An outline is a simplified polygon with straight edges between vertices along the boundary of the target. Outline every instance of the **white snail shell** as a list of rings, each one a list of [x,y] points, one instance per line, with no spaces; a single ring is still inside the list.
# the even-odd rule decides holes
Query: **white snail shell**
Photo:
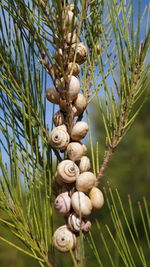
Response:
[[[71,136],[72,140],[77,141],[78,141],[83,138],[84,138],[87,133],[89,128],[88,129],[88,124],[85,122],[80,121],[76,123],[73,127],[71,132]]]
[[[90,168],[90,159],[86,156],[82,156],[79,163],[79,168],[81,173],[84,172],[88,171]]]
[[[71,198],[71,204],[75,212],[80,216],[80,215],[84,217],[85,216],[91,215],[90,214],[92,210],[92,205],[90,199],[82,192],[78,192],[78,191],[74,193],[73,194]]]
[[[78,76],[78,75],[80,71],[80,67],[76,62],[72,63],[74,62],[70,62],[68,65],[68,72],[70,73],[72,70],[72,75],[74,76]]]
[[[60,102],[60,95],[56,90],[52,88],[48,88],[46,91],[46,96],[47,100],[55,104],[59,104]]]
[[[88,53],[87,49],[83,43],[79,43],[77,46],[77,47],[76,49],[76,44],[73,44],[71,47],[69,57],[70,61],[74,61],[73,60],[76,52],[76,61],[79,65],[84,63],[86,61]]]
[[[85,109],[87,105],[87,102],[85,96],[80,93],[76,96],[78,97],[74,100],[73,104],[74,116],[79,116]]]
[[[53,117],[53,121],[56,127],[64,124],[65,121],[63,113],[60,111],[59,111],[55,113]]]
[[[54,206],[57,212],[58,213],[62,216],[64,216],[70,211],[71,207],[71,198],[69,196],[68,192],[64,192],[60,194],[59,194],[55,200]]]
[[[57,174],[62,181],[66,183],[71,183],[75,182],[77,177],[78,177],[79,173],[79,169],[78,167],[73,161],[69,160],[64,160],[58,164],[57,169]]]
[[[73,29],[76,25],[77,23],[77,19],[75,15],[74,17],[74,14],[71,10],[67,11],[69,10],[64,10],[62,13],[62,17],[64,24],[63,28],[67,28],[69,30]]]
[[[77,96],[80,90],[80,83],[78,79],[75,76],[71,75],[73,76],[69,77],[70,81],[69,79],[68,93],[69,99],[73,101]],[[60,81],[61,81],[61,82],[58,89],[60,90],[58,91],[60,91],[65,88],[65,81],[63,77],[62,77]]]
[[[74,161],[76,161],[80,160],[83,154],[83,148],[81,144],[77,142],[71,142],[67,147],[67,154],[68,158]]]
[[[69,44],[73,44],[77,42],[77,34],[75,33],[66,33],[68,34],[64,36],[66,37],[64,38],[67,43]]]
[[[71,213],[68,218],[68,227],[74,232],[79,232],[82,228],[84,225],[84,224],[83,220],[79,218],[79,216],[75,213]]]
[[[83,154],[84,156],[87,152],[87,147],[85,146],[86,145],[80,142],[83,148]]]
[[[56,149],[65,150],[68,145],[70,140],[70,136],[69,135],[65,129],[65,124],[63,128],[63,126],[59,126],[53,129],[53,130],[50,135],[50,142],[52,147]]]
[[[93,187],[90,192],[89,194],[89,198],[90,197],[93,208],[94,209],[96,210],[101,209],[104,203],[104,197],[102,191],[97,188],[98,187]]]
[[[96,181],[96,176],[91,172],[84,172],[82,173],[77,177],[76,182],[76,189],[79,191],[84,192],[88,192],[94,185]]]
[[[56,249],[62,252],[66,252],[70,250],[68,249],[74,249],[76,244],[76,238],[75,234],[74,234],[68,229],[67,225],[62,225],[64,226],[59,227],[55,232],[53,236],[53,244]]]

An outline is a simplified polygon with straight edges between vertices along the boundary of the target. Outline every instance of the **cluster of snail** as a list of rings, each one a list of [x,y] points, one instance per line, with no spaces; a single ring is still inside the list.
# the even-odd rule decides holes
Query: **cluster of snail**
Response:
[[[91,214],[92,210],[100,209],[104,203],[103,193],[96,187],[96,177],[93,173],[89,171],[90,167],[90,159],[86,156],[87,148],[81,141],[86,135],[88,131],[88,123],[79,120],[79,116],[83,113],[87,105],[87,100],[85,96],[79,92],[80,90],[80,82],[76,77],[80,71],[80,64],[83,64],[87,58],[87,49],[83,43],[77,43],[77,34],[72,31],[76,26],[77,20],[73,12],[74,8],[73,3],[62,8],[63,23],[65,46],[64,44],[65,50],[58,48],[54,57],[57,63],[60,63],[60,65],[64,64],[62,72],[58,64],[53,66],[52,67],[56,75],[57,81],[57,85],[56,90],[51,88],[47,89],[46,96],[49,101],[60,106],[60,110],[54,115],[53,120],[55,127],[50,134],[50,144],[52,148],[61,152],[65,153],[65,159],[58,164],[55,176],[56,181],[62,189],[62,192],[56,197],[54,205],[56,212],[60,215],[65,217],[66,224],[58,228],[53,235],[53,246],[62,252],[66,252],[70,249],[74,249],[76,245],[76,238],[80,231],[86,233],[90,231],[92,225],[87,217]],[[68,104],[69,103],[73,115],[73,120],[71,129],[68,129],[66,121]],[[63,72],[65,71],[69,80],[67,90]],[[69,52],[67,61],[65,61],[67,52],[68,54]],[[77,121],[74,119],[77,115],[78,117]],[[61,58],[61,62],[57,59]]]

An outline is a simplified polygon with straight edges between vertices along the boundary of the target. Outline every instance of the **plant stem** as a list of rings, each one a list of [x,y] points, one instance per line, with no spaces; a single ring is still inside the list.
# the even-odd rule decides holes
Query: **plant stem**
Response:
[[[84,244],[82,231],[79,236],[77,238],[75,252],[75,258],[77,262],[77,266],[80,267],[86,267],[85,259],[84,250]]]

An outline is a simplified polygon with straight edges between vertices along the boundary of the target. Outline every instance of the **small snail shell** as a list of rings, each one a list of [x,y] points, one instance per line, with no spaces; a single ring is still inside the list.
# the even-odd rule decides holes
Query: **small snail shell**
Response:
[[[85,122],[80,121],[76,123],[72,129],[71,133],[71,137],[73,139],[71,140],[78,141],[83,138],[84,138],[88,131],[88,124]]]
[[[76,182],[76,189],[79,191],[84,192],[88,192],[94,185],[96,181],[96,176],[91,172],[84,172],[82,173],[77,177]]]
[[[74,232],[79,232],[84,225],[84,224],[83,220],[80,219],[76,213],[71,213],[68,218],[68,227]]]
[[[55,200],[54,206],[56,210],[60,215],[64,216],[70,211],[71,207],[71,198],[69,196],[68,192],[64,192],[60,194],[59,194]]]
[[[78,79],[74,76],[72,74],[72,76],[68,78],[70,79],[69,84],[68,93],[70,100],[74,100],[77,96],[80,90],[80,83]],[[61,91],[63,87],[64,89],[65,87],[65,82],[63,76],[61,79],[61,82],[59,86],[59,91]]]
[[[64,38],[67,43],[69,44],[73,44],[77,42],[77,34],[75,33],[69,33],[64,37],[66,38]]]
[[[73,29],[76,25],[77,23],[77,19],[73,12],[69,10],[70,11],[64,10],[62,13],[62,17],[64,24],[63,28],[67,28],[69,30]]]
[[[83,154],[83,148],[81,144],[77,142],[71,142],[67,147],[67,154],[68,158],[74,161],[80,160]]]
[[[64,150],[68,145],[70,140],[70,136],[69,135],[65,129],[65,124],[63,128],[63,126],[59,126],[55,128],[54,129],[51,133],[50,136],[50,142],[52,147],[56,149]]]
[[[81,228],[84,233],[88,233],[91,229],[92,228],[92,224],[89,220],[84,223],[86,224],[83,224],[82,228]]]
[[[74,116],[79,116],[85,109],[87,105],[87,102],[85,97],[80,93],[79,93],[73,103],[73,107],[75,108],[74,111]]]
[[[88,53],[87,49],[83,43],[79,43],[77,46],[77,47],[76,49],[76,44],[74,44],[70,47],[70,51],[69,56],[70,61],[74,61],[73,60],[76,52],[76,61],[79,65],[84,63],[86,61]]]
[[[70,73],[72,70],[72,75],[75,76],[77,76],[79,74],[80,70],[80,66],[76,63],[70,62],[68,65],[68,72]]]
[[[55,113],[53,117],[53,121],[56,127],[61,125],[64,124],[65,121],[63,113],[60,111],[59,111]]]
[[[62,181],[66,183],[71,183],[75,182],[75,181],[79,174],[79,169],[77,165],[72,161],[70,160],[64,160],[58,164],[57,169],[57,174]]]
[[[82,174],[82,172],[84,172],[88,171],[90,168],[90,161],[88,157],[86,156],[82,156],[81,160],[80,158],[79,168]]]
[[[90,192],[89,194],[89,198],[90,197],[93,208],[94,209],[96,210],[101,209],[104,203],[104,197],[102,191],[97,188],[98,187],[93,187]]]
[[[60,102],[60,96],[58,92],[54,89],[52,88],[48,88],[46,91],[46,96],[47,100],[55,104],[59,104]]]
[[[56,249],[62,252],[66,252],[70,250],[68,249],[74,249],[74,248],[76,244],[76,238],[75,234],[74,234],[68,229],[67,225],[62,225],[64,226],[59,227],[55,232],[53,236],[53,244]]]
[[[84,217],[85,216],[91,215],[90,214],[92,210],[92,205],[90,199],[82,192],[80,192],[76,191],[76,192],[72,194],[71,200],[71,204],[75,212],[80,216],[80,215]]]

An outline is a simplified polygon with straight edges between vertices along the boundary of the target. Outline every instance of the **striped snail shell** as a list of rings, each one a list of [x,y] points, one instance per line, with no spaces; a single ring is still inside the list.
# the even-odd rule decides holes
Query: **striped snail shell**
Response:
[[[74,116],[79,116],[85,109],[87,105],[87,102],[85,96],[80,93],[76,96],[78,97],[74,100],[73,105]]]
[[[86,221],[85,222],[83,226],[82,225],[82,230],[84,233],[88,233],[90,231],[92,227],[92,223],[88,220]]]
[[[84,63],[86,61],[88,53],[87,49],[83,43],[79,43],[78,45],[74,44],[70,47],[70,51],[69,58],[71,62],[72,60],[73,62],[74,58],[76,52],[76,62],[80,65]]]
[[[68,225],[64,225],[60,227],[55,231],[55,232],[53,236],[53,244],[55,248],[61,252],[68,252],[70,248],[71,249],[74,249],[76,244],[76,238],[75,234],[72,233],[67,226]]]
[[[57,174],[62,181],[66,183],[71,183],[75,182],[77,177],[78,177],[79,173],[79,169],[78,167],[73,161],[69,160],[64,160],[58,164],[57,169]]]
[[[83,148],[81,144],[77,142],[71,142],[67,147],[67,154],[68,158],[74,161],[76,161],[80,160],[83,154]]]
[[[71,198],[69,196],[68,192],[64,192],[60,194],[59,194],[55,200],[54,206],[57,212],[58,213],[62,216],[64,216],[70,211],[71,207]]]
[[[92,205],[90,200],[88,196],[87,196],[82,192],[80,192],[76,191],[76,192],[72,194],[71,199],[71,204],[75,212],[80,216],[80,215],[84,217],[85,216],[91,215],[90,214],[92,210]]]
[[[83,172],[87,172],[90,168],[90,159],[86,156],[82,156],[79,163],[79,167],[81,174]]]
[[[104,197],[102,191],[97,188],[98,187],[93,187],[90,192],[89,195],[93,208],[94,209],[96,210],[101,209],[104,204]]]
[[[69,77],[69,81],[68,92],[69,99],[73,101],[77,96],[80,90],[80,83],[78,79],[74,76],[73,75]],[[60,79],[60,83],[58,89],[61,92],[65,87],[65,81],[63,77]]]
[[[63,125],[65,121],[63,113],[60,111],[59,111],[55,113],[53,117],[53,121],[56,127],[59,126]]]
[[[72,71],[72,75],[74,76],[78,76],[78,75],[80,71],[80,67],[76,62],[72,63],[74,62],[70,62],[68,65],[67,69],[69,73]]]
[[[77,141],[78,141],[83,138],[84,138],[87,133],[89,128],[88,129],[88,124],[86,122],[80,121],[76,123],[73,127],[71,132],[71,136],[72,140]]]
[[[58,104],[60,103],[60,95],[56,90],[52,88],[48,88],[46,91],[46,96],[47,100],[51,102],[51,103]]]
[[[79,191],[84,192],[88,192],[94,185],[96,181],[96,176],[91,172],[84,172],[82,173],[77,177],[76,182],[76,189]]]
[[[83,219],[82,221],[76,213],[71,213],[68,218],[68,227],[74,232],[79,232],[84,225]]]
[[[65,125],[61,125],[63,126],[59,126],[55,128],[54,128],[50,135],[50,142],[52,147],[56,149],[65,150],[68,145],[70,140],[70,136],[69,135],[65,129]]]

